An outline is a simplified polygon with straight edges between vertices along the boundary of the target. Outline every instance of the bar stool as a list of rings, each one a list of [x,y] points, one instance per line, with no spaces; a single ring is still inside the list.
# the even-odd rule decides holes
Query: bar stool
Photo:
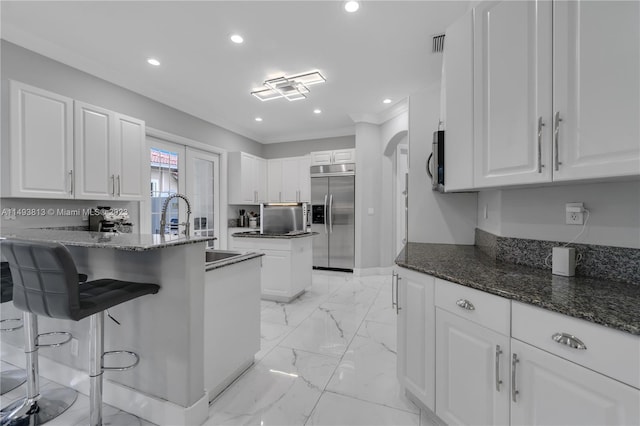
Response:
[[[16,388],[26,382],[26,374],[25,370],[20,369],[4,370],[0,375],[0,394],[4,394]],[[0,303],[4,303],[12,301],[13,284],[8,262],[0,262]],[[3,324],[0,328],[1,332],[11,332],[22,328],[22,323],[20,318],[8,318],[0,320],[0,324]],[[9,324],[7,327],[4,324]]]
[[[90,316],[90,415],[90,426],[102,426],[102,374],[107,369],[122,370],[135,367],[139,359],[136,353],[124,351],[104,352],[104,310],[147,294],[156,294],[159,290],[159,286],[155,284],[129,282],[106,278],[78,284],[77,280],[78,274],[75,264],[68,249],[59,243],[6,240],[2,242],[2,253],[10,264],[14,282],[13,301],[15,306],[25,312],[25,328],[29,328],[27,318],[34,319],[39,315],[54,318],[78,321]],[[103,368],[103,358],[107,353],[129,353],[137,359],[132,365],[120,368]],[[12,418],[18,415],[25,415],[17,408],[6,415]],[[21,424],[17,421],[9,424]],[[37,356],[35,360],[37,366]]]

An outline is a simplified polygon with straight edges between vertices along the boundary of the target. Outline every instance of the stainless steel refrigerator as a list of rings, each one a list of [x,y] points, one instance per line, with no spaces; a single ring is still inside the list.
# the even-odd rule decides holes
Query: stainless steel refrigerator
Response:
[[[313,237],[313,268],[353,271],[354,266],[355,248],[355,164],[340,164],[336,165],[311,166],[311,231],[319,233]]]

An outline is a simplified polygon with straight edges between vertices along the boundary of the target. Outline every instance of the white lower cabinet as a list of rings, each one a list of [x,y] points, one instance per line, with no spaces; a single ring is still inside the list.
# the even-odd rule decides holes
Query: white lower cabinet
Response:
[[[290,238],[271,238],[231,237],[230,244],[230,249],[263,253],[261,275],[261,291],[262,299],[283,302],[290,302],[306,290],[311,285],[312,275],[312,237]]]
[[[433,411],[435,407],[435,332],[434,277],[401,268],[397,268],[398,275],[393,284],[397,286],[394,290],[398,316],[397,327],[397,373],[401,385],[408,394],[427,408]]]
[[[509,337],[501,334],[439,308],[436,308],[436,414],[449,425],[509,425],[509,382],[508,377]]]
[[[610,378],[512,338],[512,366],[513,390],[511,409],[511,425],[640,425],[640,394],[638,390]],[[617,348],[610,348],[614,353]]]
[[[398,268],[400,272],[393,298],[398,301],[398,379],[409,395],[434,413],[448,425],[640,425],[640,336],[611,329],[586,321],[510,300],[429,276]]]

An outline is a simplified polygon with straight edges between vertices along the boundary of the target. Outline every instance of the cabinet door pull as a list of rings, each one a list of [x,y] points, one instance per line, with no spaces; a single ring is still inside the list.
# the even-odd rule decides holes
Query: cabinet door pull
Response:
[[[115,196],[115,175],[112,174],[110,178],[111,180],[111,195],[114,196]]]
[[[282,193],[280,190],[279,195],[279,202],[282,202]]]
[[[561,333],[559,332],[552,335],[552,338],[555,342],[566,345],[574,349],[585,350],[587,349],[586,345],[578,338],[574,336],[567,333]]]
[[[70,194],[73,195],[74,193],[74,177],[73,170],[70,170],[68,174],[69,174],[70,186]]]
[[[400,274],[396,274],[396,314],[398,315],[400,310],[402,309],[399,305],[399,280],[402,278],[398,275]]]
[[[394,290],[396,274],[395,272],[392,272],[391,289],[391,294],[392,308],[394,308],[396,307],[395,296],[395,292]]]
[[[559,130],[560,122],[563,121],[560,117],[559,111],[555,113],[554,130],[554,170],[557,171],[559,170],[559,165],[563,164],[559,160],[559,154],[558,150],[559,142]]]
[[[538,141],[537,150],[538,173],[542,173],[542,169],[544,166],[542,163],[542,127],[546,125],[542,122],[542,117],[539,117],[538,122],[538,128],[537,143]]]
[[[119,198],[121,195],[121,178],[119,174],[117,177],[117,194]]]
[[[495,377],[496,391],[500,392],[500,386],[503,382],[500,379],[500,356],[503,352],[501,349],[500,345],[496,345],[495,358]]]
[[[511,382],[512,396],[512,400],[513,402],[517,402],[517,396],[519,392],[516,387],[516,373],[517,363],[519,363],[518,359],[517,354],[513,354],[512,361]]]
[[[469,301],[465,299],[459,299],[456,303],[460,308],[464,308],[463,309],[472,311],[475,310],[475,306]]]

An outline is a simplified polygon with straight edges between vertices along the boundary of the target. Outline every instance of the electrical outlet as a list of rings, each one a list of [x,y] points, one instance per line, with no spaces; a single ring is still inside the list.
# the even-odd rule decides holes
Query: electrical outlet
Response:
[[[72,338],[70,344],[70,349],[71,355],[77,357],[79,354],[79,344],[78,339],[74,338]]]
[[[565,210],[565,223],[575,225],[583,225],[584,221],[584,207],[583,203],[579,202],[577,203],[567,203]]]

